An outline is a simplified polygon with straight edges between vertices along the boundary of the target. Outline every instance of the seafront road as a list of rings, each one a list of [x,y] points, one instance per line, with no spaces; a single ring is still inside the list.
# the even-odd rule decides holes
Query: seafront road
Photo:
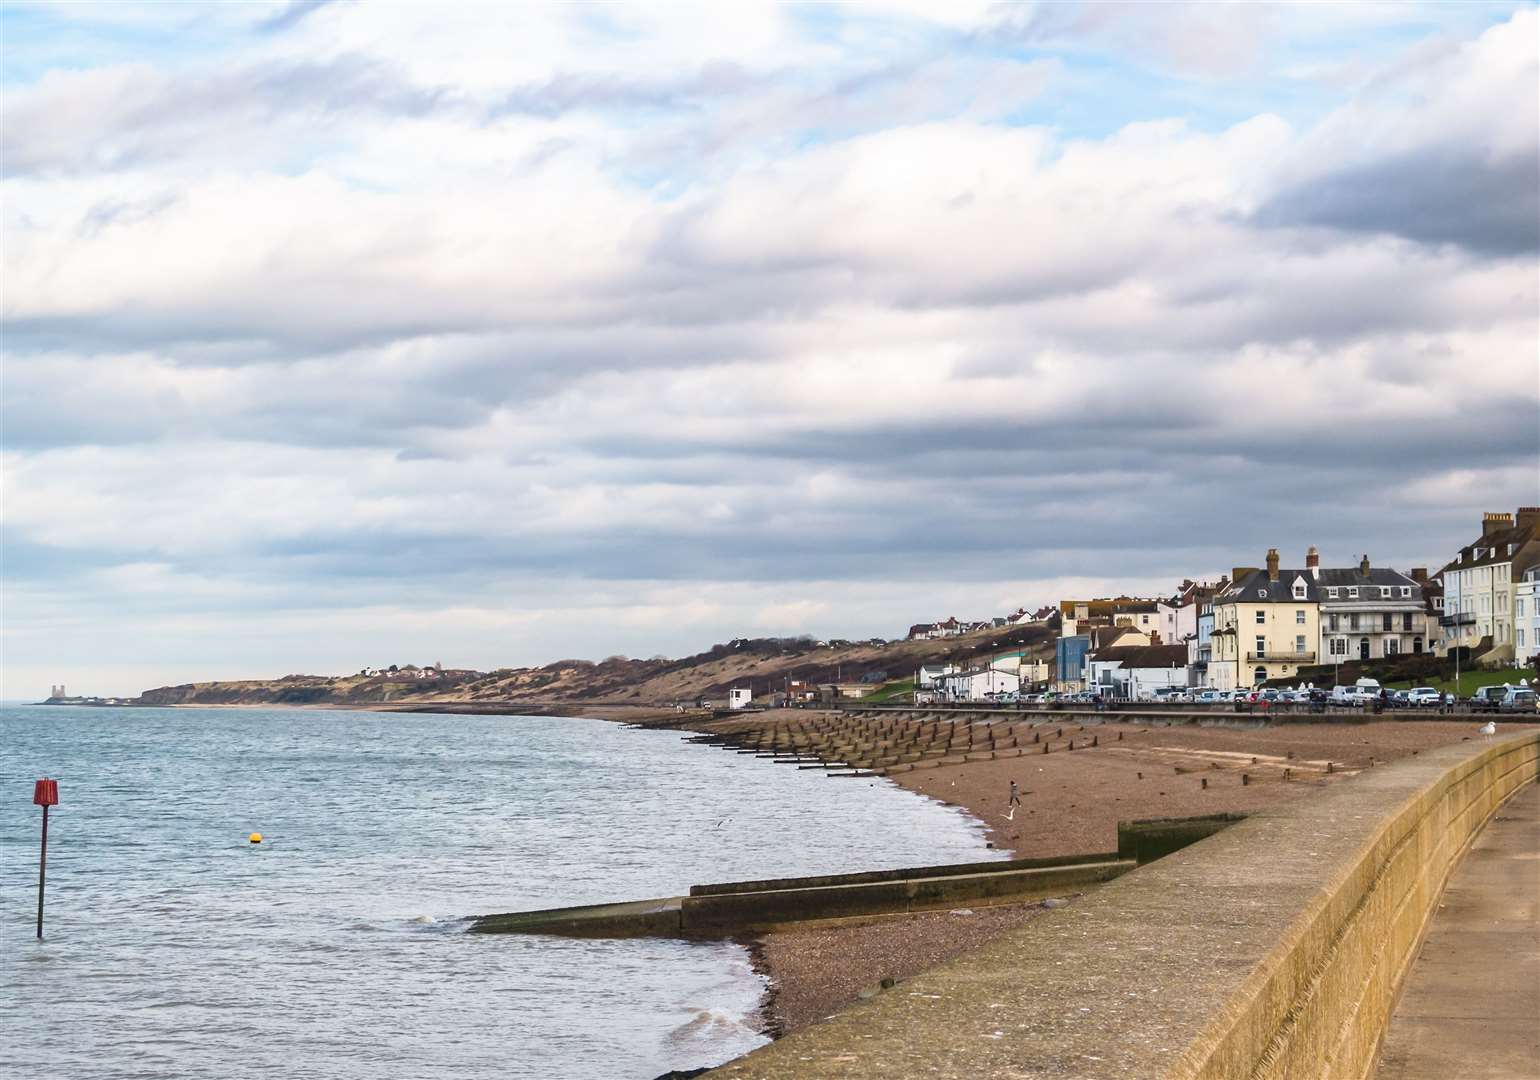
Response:
[[[1486,826],[1451,877],[1411,970],[1386,1035],[1375,1080],[1507,1080],[1540,1078],[1540,784],[1530,783],[1513,796]]]

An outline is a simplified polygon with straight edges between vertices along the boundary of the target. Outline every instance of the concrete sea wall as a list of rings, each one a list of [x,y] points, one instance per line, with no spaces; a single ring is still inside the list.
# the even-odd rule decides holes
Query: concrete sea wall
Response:
[[[1398,991],[1449,872],[1504,799],[1540,774],[1540,731],[1525,732],[1433,750],[1334,785],[1317,796],[1260,812],[1193,846],[1147,865],[989,945],[888,990],[879,997],[713,1071],[711,1076],[772,1078],[913,1076],[987,1078],[1363,1078],[1369,1075]]]

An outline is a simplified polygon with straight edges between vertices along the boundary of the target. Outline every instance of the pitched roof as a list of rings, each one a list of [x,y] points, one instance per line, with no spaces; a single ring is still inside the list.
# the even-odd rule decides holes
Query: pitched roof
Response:
[[[1462,547],[1459,556],[1444,566],[1438,573],[1508,562],[1521,554],[1525,546],[1533,541],[1540,540],[1540,530],[1533,523],[1497,530]],[[1477,549],[1482,551],[1481,558],[1474,557]]]
[[[1116,646],[1099,650],[1091,654],[1090,659],[1099,662],[1119,662],[1124,669],[1185,667],[1189,659],[1186,645],[1149,645],[1145,646]]]
[[[1111,645],[1121,637],[1131,633],[1138,635],[1142,634],[1137,628],[1130,626],[1094,626],[1089,629],[1090,644],[1093,649]]]
[[[1255,570],[1241,578],[1215,598],[1216,602],[1278,603],[1301,602],[1292,592],[1296,580],[1303,579],[1305,586],[1304,602],[1315,602],[1319,598],[1315,580],[1309,571],[1300,569],[1279,569],[1278,581],[1270,581],[1266,570]]]

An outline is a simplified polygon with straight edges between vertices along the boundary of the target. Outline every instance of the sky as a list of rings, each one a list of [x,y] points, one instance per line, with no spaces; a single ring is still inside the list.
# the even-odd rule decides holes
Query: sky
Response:
[[[1280,551],[1289,566],[1317,544],[1327,565],[1440,566],[1478,532],[1481,512],[1540,502],[1540,29],[1534,4],[1010,4],[898,0],[858,5],[17,4],[0,5],[0,241],[3,245],[3,697],[130,693],[166,683],[433,662],[486,669],[579,657],[685,655],[739,635],[901,636],[912,622],[996,615],[1073,596],[1164,592]]]

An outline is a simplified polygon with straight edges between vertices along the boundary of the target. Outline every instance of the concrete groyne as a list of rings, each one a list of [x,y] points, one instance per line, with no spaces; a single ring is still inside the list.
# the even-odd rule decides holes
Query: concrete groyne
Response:
[[[794,924],[858,918],[868,918],[968,905],[983,906],[1057,896],[1097,886],[1133,869],[1137,861],[1110,852],[1092,855],[998,861],[693,886],[687,896],[481,916],[470,925],[471,933],[529,933],[579,937],[722,937],[770,931]]]
[[[1264,810],[1204,841],[1113,881],[1072,905],[833,1017],[713,1071],[712,1076],[777,1080],[824,1077],[1201,1078],[1368,1077],[1400,984],[1450,870],[1503,801],[1540,772],[1540,732],[1527,732],[1453,745],[1363,773],[1307,799]]]

